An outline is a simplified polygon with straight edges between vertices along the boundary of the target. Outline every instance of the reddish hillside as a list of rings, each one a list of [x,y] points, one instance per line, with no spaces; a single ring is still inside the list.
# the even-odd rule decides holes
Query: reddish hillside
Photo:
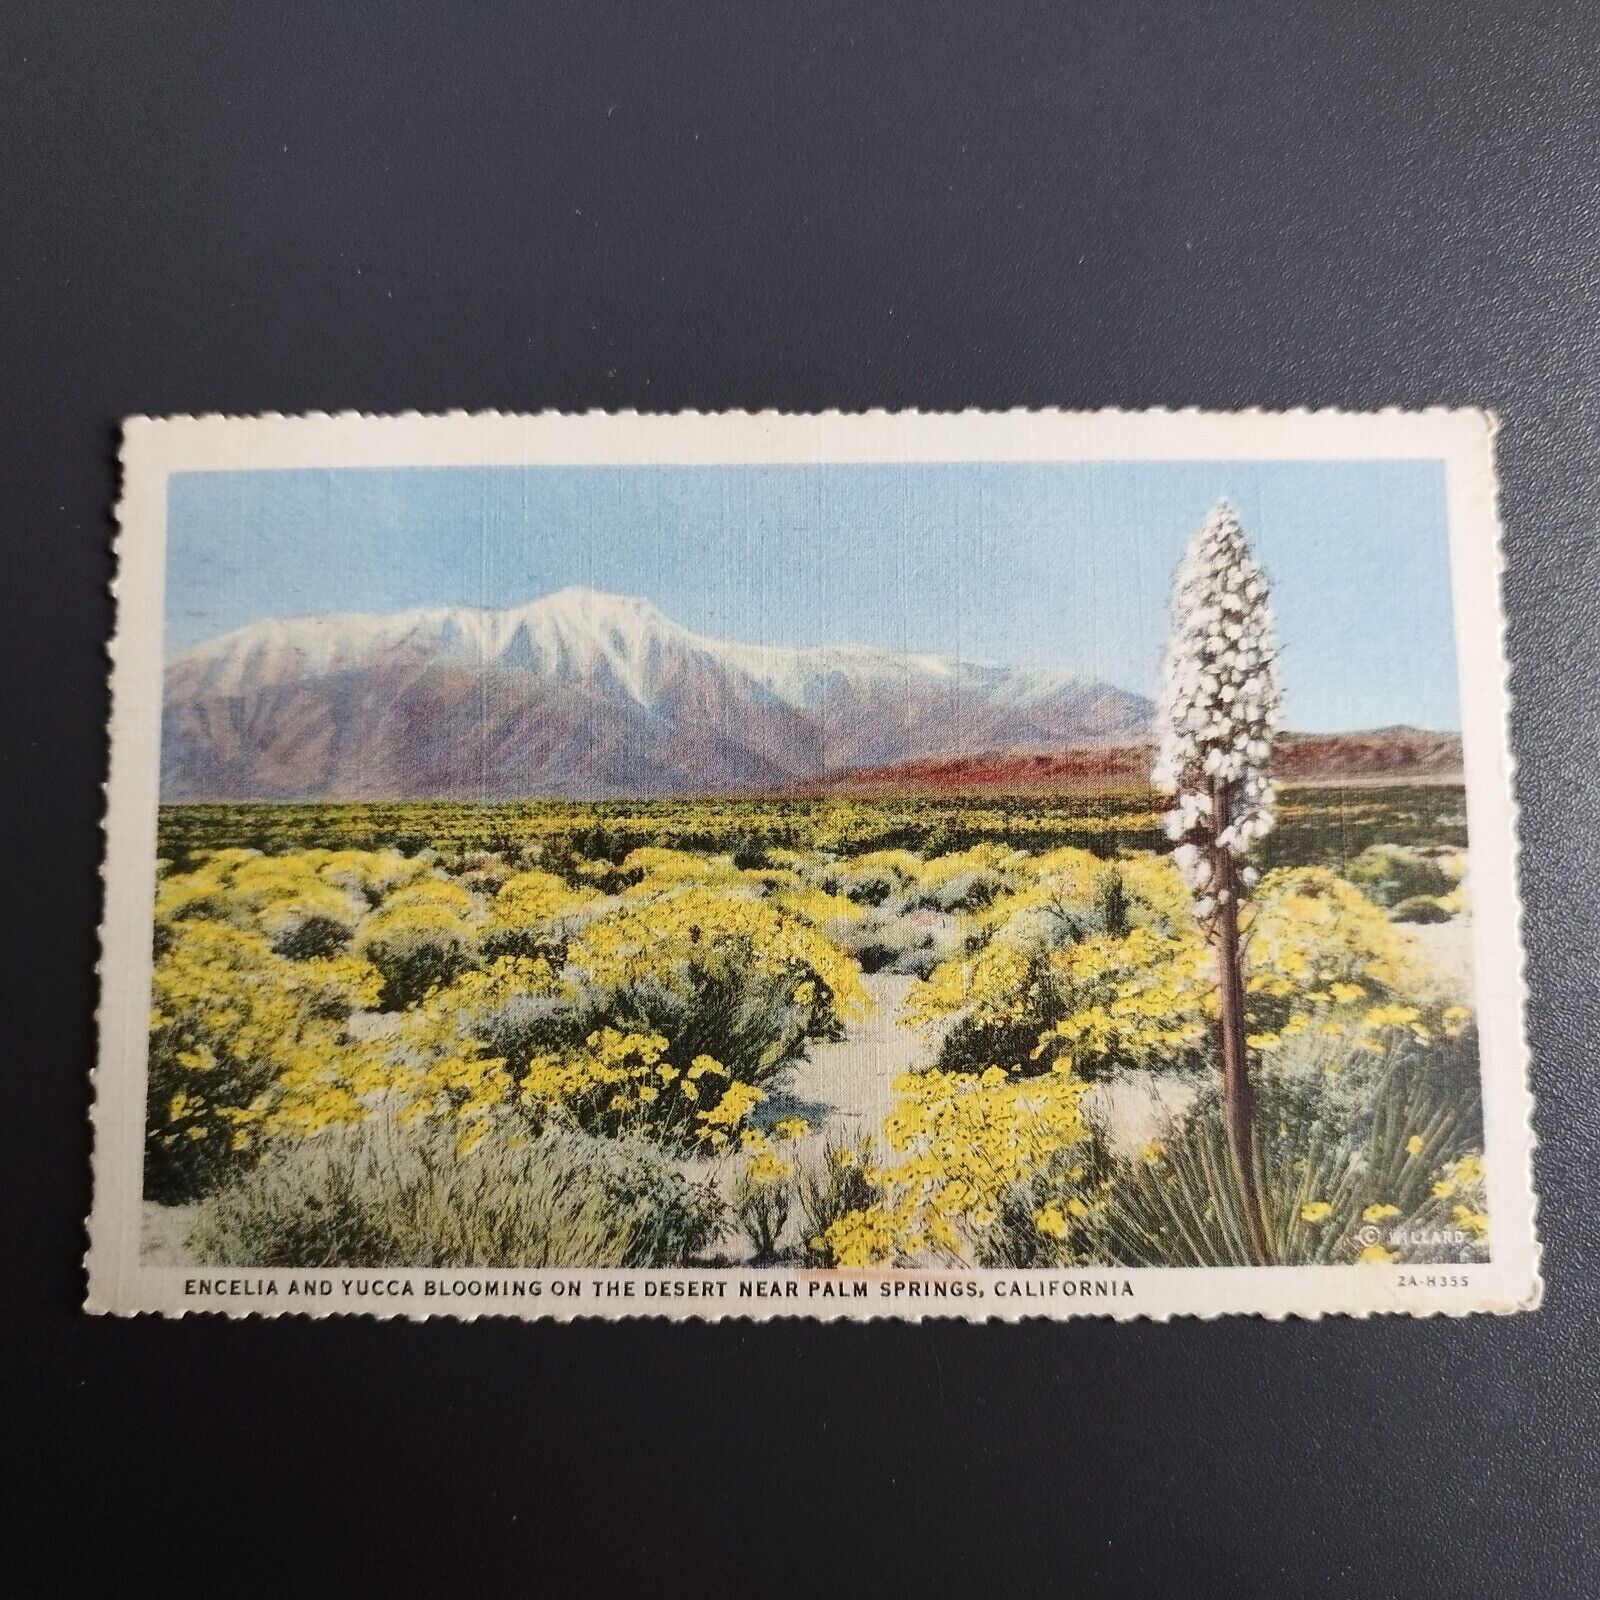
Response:
[[[859,795],[990,791],[1083,792],[1136,789],[1147,785],[1152,753],[1149,743],[1100,745],[1047,751],[998,751],[853,770],[823,782],[786,789],[785,793],[805,795]],[[1274,775],[1283,782],[1310,784],[1459,781],[1462,774],[1459,735],[1406,728],[1393,728],[1343,734],[1286,734],[1274,758]]]

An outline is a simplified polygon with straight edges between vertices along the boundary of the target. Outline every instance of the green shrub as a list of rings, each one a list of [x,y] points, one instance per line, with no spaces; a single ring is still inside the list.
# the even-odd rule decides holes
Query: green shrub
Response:
[[[802,1252],[808,1266],[834,1266],[834,1256],[825,1239],[831,1226],[850,1212],[865,1212],[879,1202],[879,1193],[866,1175],[872,1159],[872,1140],[866,1136],[851,1144],[827,1142],[820,1164],[802,1168],[796,1180],[802,1219]]]
[[[499,1130],[462,1157],[449,1130],[420,1122],[403,1130],[377,1118],[354,1129],[329,1131],[310,1140],[277,1143],[261,1165],[203,1202],[188,1244],[197,1262],[219,1265],[274,1267],[595,1267],[678,1266],[698,1258],[724,1229],[723,1206],[710,1185],[693,1182],[649,1147],[556,1130],[531,1138]]]
[[[908,913],[897,904],[871,909],[857,919],[844,924],[834,936],[839,947],[855,957],[864,973],[884,972],[926,977],[940,961],[953,954],[961,934],[951,919],[927,912]]]
[[[879,907],[901,896],[910,880],[904,865],[897,861],[888,859],[870,859],[865,862],[846,860],[832,865],[822,876],[822,885],[828,892],[843,895],[862,907]]]
[[[742,870],[758,870],[766,868],[769,864],[768,852],[765,843],[758,838],[741,837],[731,842],[732,865]]]
[[[347,925],[330,917],[311,915],[287,926],[274,943],[275,952],[294,961],[334,956],[349,942],[350,931]]]
[[[747,1166],[735,1179],[732,1198],[733,1213],[750,1246],[753,1265],[769,1265],[777,1259],[778,1243],[789,1217],[792,1187],[786,1176],[761,1176],[752,1174]]]
[[[1438,897],[1449,893],[1456,883],[1432,855],[1416,848],[1390,844],[1371,845],[1350,862],[1345,875],[1381,906],[1394,907],[1415,897]]]
[[[1395,906],[1391,913],[1392,920],[1399,923],[1420,924],[1437,924],[1451,920],[1453,913],[1439,898],[1426,895],[1415,895],[1405,899]]]
[[[977,911],[991,904],[1007,887],[1007,880],[996,870],[977,867],[953,875],[922,889],[912,897],[911,904],[914,909],[930,909],[949,913]]]
[[[1047,1071],[1050,1061],[1034,1052],[1042,1034],[1067,1015],[1067,1008],[1058,995],[1046,957],[1038,955],[1029,961],[1025,983],[1018,986],[1030,1008],[1020,1016],[965,1015],[958,1017],[942,1039],[935,1063],[940,1071],[981,1074],[988,1066],[1000,1064],[1023,1075]]]
[[[796,980],[785,975],[764,974],[751,968],[717,970],[702,968],[685,970],[674,984],[641,982],[626,990],[588,991],[570,1018],[572,1038],[579,1039],[606,1025],[666,1036],[672,1043],[671,1061],[683,1068],[704,1054],[718,1060],[734,1080],[764,1086],[800,1055],[810,1040],[842,1037],[842,1024],[792,1000]]]

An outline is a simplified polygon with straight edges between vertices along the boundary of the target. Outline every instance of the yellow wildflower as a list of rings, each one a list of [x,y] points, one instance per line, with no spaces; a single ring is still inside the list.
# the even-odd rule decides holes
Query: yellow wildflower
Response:
[[[794,1170],[790,1164],[781,1160],[770,1150],[762,1149],[753,1156],[745,1170],[750,1181],[755,1184],[768,1185],[783,1182]]]
[[[697,1114],[702,1125],[702,1137],[719,1130],[732,1130],[738,1128],[750,1111],[764,1099],[762,1091],[741,1082],[732,1082],[714,1108]]]
[[[1043,1236],[1059,1239],[1065,1237],[1068,1231],[1068,1224],[1060,1208],[1052,1203],[1036,1211],[1033,1219],[1036,1230]]]

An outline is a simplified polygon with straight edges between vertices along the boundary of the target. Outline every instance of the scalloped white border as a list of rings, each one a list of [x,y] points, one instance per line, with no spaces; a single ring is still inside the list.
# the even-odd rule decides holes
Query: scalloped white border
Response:
[[[1494,443],[1497,421],[1485,410],[1419,411],[1099,411],[738,413],[336,414],[130,418],[124,427],[112,662],[98,1066],[94,1073],[94,1201],[89,1220],[88,1311],[123,1314],[307,1315],[742,1318],[795,1315],[856,1320],[953,1316],[982,1321],[1095,1314],[1125,1319],[1250,1313],[1270,1318],[1393,1313],[1454,1315],[1532,1309],[1541,1299],[1519,897]],[[140,1265],[140,1181],[157,793],[167,478],[175,471],[286,467],[585,464],[734,464],[1020,460],[1439,459],[1445,464],[1474,892],[1474,964],[1483,1059],[1487,1181],[1493,1261],[1465,1269],[1466,1289],[1403,1287],[1398,1269],[1368,1267],[949,1273],[985,1286],[982,1299],[883,1300],[876,1285],[931,1275],[719,1271],[210,1272]],[[1132,1282],[1132,1297],[996,1298],[998,1282]],[[537,1299],[426,1298],[424,1285],[544,1280]],[[308,1300],[282,1292],[292,1279],[414,1284],[412,1298],[341,1292]],[[277,1297],[187,1297],[183,1280],[202,1276],[281,1286]],[[648,1284],[713,1279],[726,1283],[723,1300],[645,1298]],[[740,1282],[795,1280],[798,1300],[740,1300]],[[812,1283],[863,1281],[866,1300],[817,1298]],[[589,1283],[633,1284],[629,1298],[593,1299]],[[578,1300],[553,1294],[554,1280],[581,1281]]]

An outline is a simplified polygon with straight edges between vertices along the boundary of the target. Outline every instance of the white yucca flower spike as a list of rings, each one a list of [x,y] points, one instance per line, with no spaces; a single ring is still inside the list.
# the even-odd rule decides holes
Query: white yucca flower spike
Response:
[[[1169,837],[1180,846],[1173,857],[1204,904],[1214,871],[1207,857],[1220,850],[1237,860],[1273,826],[1273,790],[1266,773],[1281,710],[1276,641],[1265,576],[1254,558],[1238,516],[1225,499],[1217,503],[1191,541],[1176,575],[1172,601],[1172,625],[1157,702],[1160,740],[1153,772],[1155,786],[1175,796],[1164,823]],[[1218,799],[1225,803],[1226,824],[1219,828]]]

